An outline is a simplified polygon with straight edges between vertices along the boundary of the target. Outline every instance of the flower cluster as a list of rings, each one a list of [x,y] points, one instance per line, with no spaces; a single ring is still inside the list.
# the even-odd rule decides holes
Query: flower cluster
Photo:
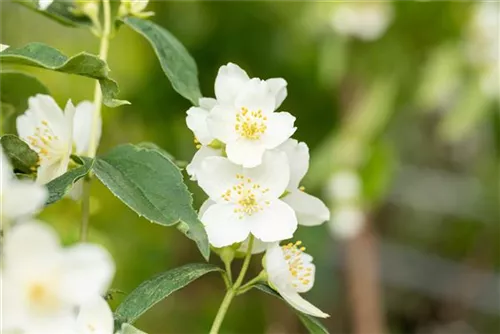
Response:
[[[2,283],[2,333],[71,334],[88,334],[92,333],[113,334],[113,314],[102,296],[106,291],[114,274],[114,263],[108,252],[100,246],[82,243],[66,248],[61,247],[56,233],[51,227],[32,218],[43,206],[48,195],[45,187],[35,182],[17,179],[12,172],[12,168],[7,158],[0,148],[1,176],[0,199],[3,240],[1,256],[0,279]]]
[[[198,150],[187,168],[188,173],[210,197],[198,212],[204,225],[211,245],[218,248],[237,245],[242,250],[246,247],[249,237],[254,238],[253,254],[267,249],[267,270],[270,284],[278,290],[284,298],[301,311],[317,316],[327,316],[298,296],[298,292],[305,292],[313,286],[314,267],[311,263],[312,258],[291,246],[279,247],[279,242],[293,237],[298,225],[313,226],[329,220],[330,212],[321,200],[306,193],[300,183],[309,168],[309,150],[306,144],[290,138],[295,132],[295,117],[288,113],[277,111],[287,95],[287,83],[282,77],[265,80],[249,77],[246,72],[236,65],[231,63],[220,67],[215,83],[215,98],[201,98],[198,107],[192,107],[187,112],[187,126],[193,131]],[[309,268],[308,273],[302,272],[303,268]],[[288,268],[285,273],[280,270],[284,267]],[[293,252],[294,260],[290,260]]]

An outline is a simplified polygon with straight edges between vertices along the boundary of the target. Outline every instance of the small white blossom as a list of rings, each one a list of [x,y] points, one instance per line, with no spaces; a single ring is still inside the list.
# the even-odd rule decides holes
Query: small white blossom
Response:
[[[304,188],[300,187],[300,183],[307,172],[309,165],[309,150],[306,144],[293,139],[288,139],[285,143],[279,146],[276,150],[285,152],[287,156],[290,168],[290,180],[287,189],[287,194],[283,197],[283,201],[290,205],[295,210],[299,225],[310,226],[314,226],[319,225],[330,219],[330,212],[324,203],[319,199],[304,192]]]
[[[12,168],[3,152],[2,146],[0,148],[0,172],[1,176],[0,183],[0,221],[3,225],[18,220],[18,219],[32,216],[42,208],[47,198],[48,194],[46,188],[34,182],[26,180],[19,180],[12,174]]]
[[[261,162],[264,151],[276,148],[292,135],[296,129],[294,125],[295,117],[286,112],[274,112],[281,104],[286,95],[286,80],[279,78],[270,79],[265,81],[257,78],[250,79],[245,71],[236,65],[230,63],[220,68],[215,82],[215,93],[217,102],[210,112],[207,119],[208,130],[211,135],[225,144],[228,159],[247,168],[258,166]]]
[[[292,306],[296,309],[304,313],[317,317],[325,318],[329,316],[300,296],[299,293],[303,293],[309,291],[314,284],[315,271],[315,267],[312,262],[313,258],[308,254],[304,253],[305,248],[300,246],[302,242],[299,241],[294,244],[290,243],[282,247],[277,243],[271,245],[267,251],[264,260],[265,269],[267,273],[269,284]]]
[[[191,107],[187,112],[186,122],[188,127],[194,134],[197,141],[204,145],[209,145],[215,138],[211,134],[208,129],[207,124],[207,119],[210,112],[215,106],[217,102],[215,99],[209,98],[199,98],[199,107]]]
[[[351,239],[357,236],[361,231],[364,225],[364,220],[365,218],[363,212],[359,208],[349,205],[345,205],[347,206],[342,206],[334,210],[332,216],[329,226],[331,232],[333,236],[342,239]]]
[[[76,332],[79,334],[113,334],[114,330],[114,321],[113,314],[107,302],[99,295],[95,295],[86,303],[80,306],[78,315],[76,321]]]
[[[216,247],[222,247],[243,241],[251,234],[263,241],[268,242],[278,241],[292,237],[297,227],[297,220],[293,209],[279,198],[284,192],[289,181],[289,171],[288,162],[285,154],[281,152],[267,152],[260,166],[253,168],[244,168],[222,157],[209,157],[203,160],[202,166],[197,175],[199,185],[215,203],[207,208],[202,214],[201,219],[205,226],[210,243]]]
[[[75,326],[75,320],[74,308],[92,301],[93,297],[104,293],[108,287],[114,273],[114,264],[111,257],[107,251],[97,245],[85,244],[78,244],[68,248],[61,248],[56,232],[49,226],[33,220],[13,227],[11,231],[5,237],[4,255],[1,277],[3,285],[3,291],[2,302],[3,330],[15,332],[45,334],[63,334],[72,333]]]
[[[44,10],[45,10],[52,4],[54,0],[38,0],[38,5],[39,9]]]
[[[393,11],[390,3],[387,2],[353,3],[346,2],[337,4],[330,21],[331,25],[337,33],[341,35],[352,36],[360,39],[369,41],[376,40],[384,34],[392,20],[393,16]]]
[[[192,161],[186,167],[186,172],[191,176],[191,180],[196,181],[198,172],[199,172],[203,162],[205,158],[211,157],[222,156],[222,149],[215,149],[208,146],[201,146],[198,150],[193,157]]]
[[[29,144],[30,148],[38,153],[40,160],[40,165],[37,172],[37,182],[44,184],[63,174],[67,171],[71,153],[75,153],[79,155],[85,155],[90,142],[93,115],[95,108],[91,102],[85,101],[81,103],[75,108],[70,99],[63,112],[51,96],[39,94],[28,99],[28,110],[17,118],[17,130],[20,137]],[[96,139],[98,143],[101,133],[101,120],[95,132]]]

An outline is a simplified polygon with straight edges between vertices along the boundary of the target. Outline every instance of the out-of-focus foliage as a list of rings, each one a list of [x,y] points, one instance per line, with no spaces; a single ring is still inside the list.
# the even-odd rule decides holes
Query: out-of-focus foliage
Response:
[[[479,2],[400,2],[388,3],[390,19],[378,38],[353,36],[335,29],[334,16],[340,4],[315,2],[180,2],[154,1],[147,8],[157,14],[151,20],[169,30],[187,47],[197,63],[202,95],[213,96],[213,82],[219,65],[232,61],[249,70],[250,76],[283,77],[288,81],[288,97],[281,108],[297,116],[297,138],[311,145],[312,165],[305,187],[320,196],[333,172],[347,168],[357,171],[363,181],[361,207],[370,218],[373,230],[379,236],[384,308],[388,330],[392,333],[492,333],[500,331],[498,274],[500,267],[500,226],[499,201],[500,123],[498,97],[498,58],[483,60],[498,40],[486,44],[478,31],[485,18],[478,20]],[[121,143],[155,142],[180,161],[189,161],[196,149],[184,118],[190,103],[174,92],[148,42],[123,24],[111,42],[109,64],[112,76],[120,85],[120,96],[133,104],[103,111],[104,125],[100,154]],[[195,245],[178,236],[177,231],[150,224],[130,210],[96,181],[92,186],[90,240],[105,244],[117,260],[117,275],[112,287],[128,294],[147,278],[185,263],[202,261]],[[317,263],[317,283],[307,299],[332,316],[324,323],[333,334],[350,332],[350,313],[343,264],[344,241],[333,238],[326,225],[298,231]],[[135,325],[148,333],[206,333],[223,295],[223,282],[213,274],[175,293],[144,315]],[[70,55],[99,48],[93,35],[83,29],[61,30],[61,26],[16,3],[0,4],[1,42],[17,48],[31,42],[47,43]],[[234,301],[222,329],[228,333],[299,332],[305,331],[288,307],[275,298],[253,291]],[[60,101],[91,99],[94,83],[80,77],[29,69]],[[68,243],[78,240],[80,204],[65,200],[47,208],[42,217],[56,226]],[[189,182],[197,206],[203,202],[202,193]],[[115,307],[124,297],[114,293],[112,303]],[[189,314],[196,314],[196,320],[184,321]],[[12,118],[1,118],[7,124]]]

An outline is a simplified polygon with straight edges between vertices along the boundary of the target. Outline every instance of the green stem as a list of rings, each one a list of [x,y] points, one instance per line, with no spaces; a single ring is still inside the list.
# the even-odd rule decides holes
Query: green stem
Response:
[[[82,181],[83,182],[82,201],[82,217],[80,233],[80,241],[85,242],[87,241],[90,210],[90,178],[85,177]]]
[[[235,296],[238,290],[242,283],[248,269],[252,253],[254,238],[251,234],[249,241],[247,252],[240,272],[238,277],[233,286],[227,290],[226,294],[220,306],[217,314],[209,334],[216,334],[218,333],[228,309],[232,300]]]
[[[90,135],[89,148],[88,146],[87,156],[91,158],[95,157],[97,149],[97,133],[99,130],[103,97],[99,81],[96,80],[94,91],[94,99],[93,103],[96,111],[93,114]],[[99,58],[105,61],[107,60],[109,48],[109,43],[111,32],[112,23],[111,20],[111,11],[110,0],[102,0],[103,14],[104,23],[100,39]],[[90,179],[85,178],[84,183],[84,188],[82,202],[82,220],[80,234],[80,239],[83,243],[87,240],[89,220],[90,212],[89,213],[90,205]]]
[[[237,294],[238,295],[242,294],[246,292],[253,287],[253,285],[261,281],[265,280],[266,275],[267,275],[265,271],[264,270],[260,272],[258,276],[255,277],[243,285],[238,289]]]
[[[232,275],[231,262],[228,261],[224,261],[227,276],[230,286],[233,284],[232,277]]]

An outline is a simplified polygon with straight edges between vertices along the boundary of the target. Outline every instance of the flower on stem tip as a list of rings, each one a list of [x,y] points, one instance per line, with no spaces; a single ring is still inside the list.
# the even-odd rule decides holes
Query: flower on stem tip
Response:
[[[74,333],[77,320],[74,313],[74,309],[92,302],[95,297],[104,293],[108,287],[114,274],[114,263],[108,252],[100,246],[82,243],[66,248],[61,248],[57,235],[53,229],[47,225],[34,221],[30,221],[13,227],[11,231],[6,235],[3,255],[4,259],[1,275],[3,286],[3,329],[14,333],[63,334]],[[109,334],[99,330],[98,333]],[[77,333],[92,333],[87,331]]]
[[[313,258],[308,254],[304,253],[306,247],[301,247],[301,241],[281,246],[277,243],[272,244],[267,250],[264,260],[264,264],[270,286],[274,288],[288,303],[296,309],[302,312],[313,316],[325,318],[330,316],[323,312],[309,302],[302,298],[299,294],[309,291],[312,287],[314,283],[315,267],[312,262]]]
[[[81,155],[86,154],[90,140],[92,129],[92,115],[95,109],[92,103],[87,101],[82,102],[75,107],[69,99],[63,112],[51,96],[39,94],[28,99],[28,110],[17,118],[17,130],[20,137],[39,155],[40,163],[37,173],[37,182],[44,184],[49,182],[67,171],[70,160],[70,154],[75,153]],[[101,131],[100,121],[95,132],[96,142],[100,139]]]
[[[1,176],[0,183],[0,220],[2,224],[12,222],[24,217],[28,217],[33,215],[42,208],[48,195],[46,188],[34,182],[26,180],[18,180],[12,172],[12,168],[7,158],[3,152],[3,149],[0,145],[0,172]]]
[[[231,63],[220,67],[215,83],[215,90],[216,100],[210,99],[209,109],[200,103],[200,107],[191,108],[188,112],[188,126],[195,134],[197,138],[203,145],[207,145],[210,139],[214,138],[219,140],[226,145],[227,158],[234,163],[242,165],[247,168],[258,166],[262,161],[262,157],[265,151],[276,148],[293,134],[296,129],[294,125],[295,117],[286,112],[275,112],[287,95],[285,79],[273,78],[265,81],[257,78],[250,79],[246,72],[236,65]]]
[[[209,157],[203,160],[201,169],[198,174],[198,182],[200,186],[210,197],[215,203],[202,212],[201,219],[205,226],[210,243],[215,247],[222,247],[243,241],[251,234],[263,241],[268,242],[278,241],[292,237],[297,227],[297,219],[291,207],[278,198],[284,193],[289,180],[289,171],[288,162],[285,154],[280,152],[267,152],[264,156],[262,165],[254,168],[244,168],[235,164],[223,157]]]

